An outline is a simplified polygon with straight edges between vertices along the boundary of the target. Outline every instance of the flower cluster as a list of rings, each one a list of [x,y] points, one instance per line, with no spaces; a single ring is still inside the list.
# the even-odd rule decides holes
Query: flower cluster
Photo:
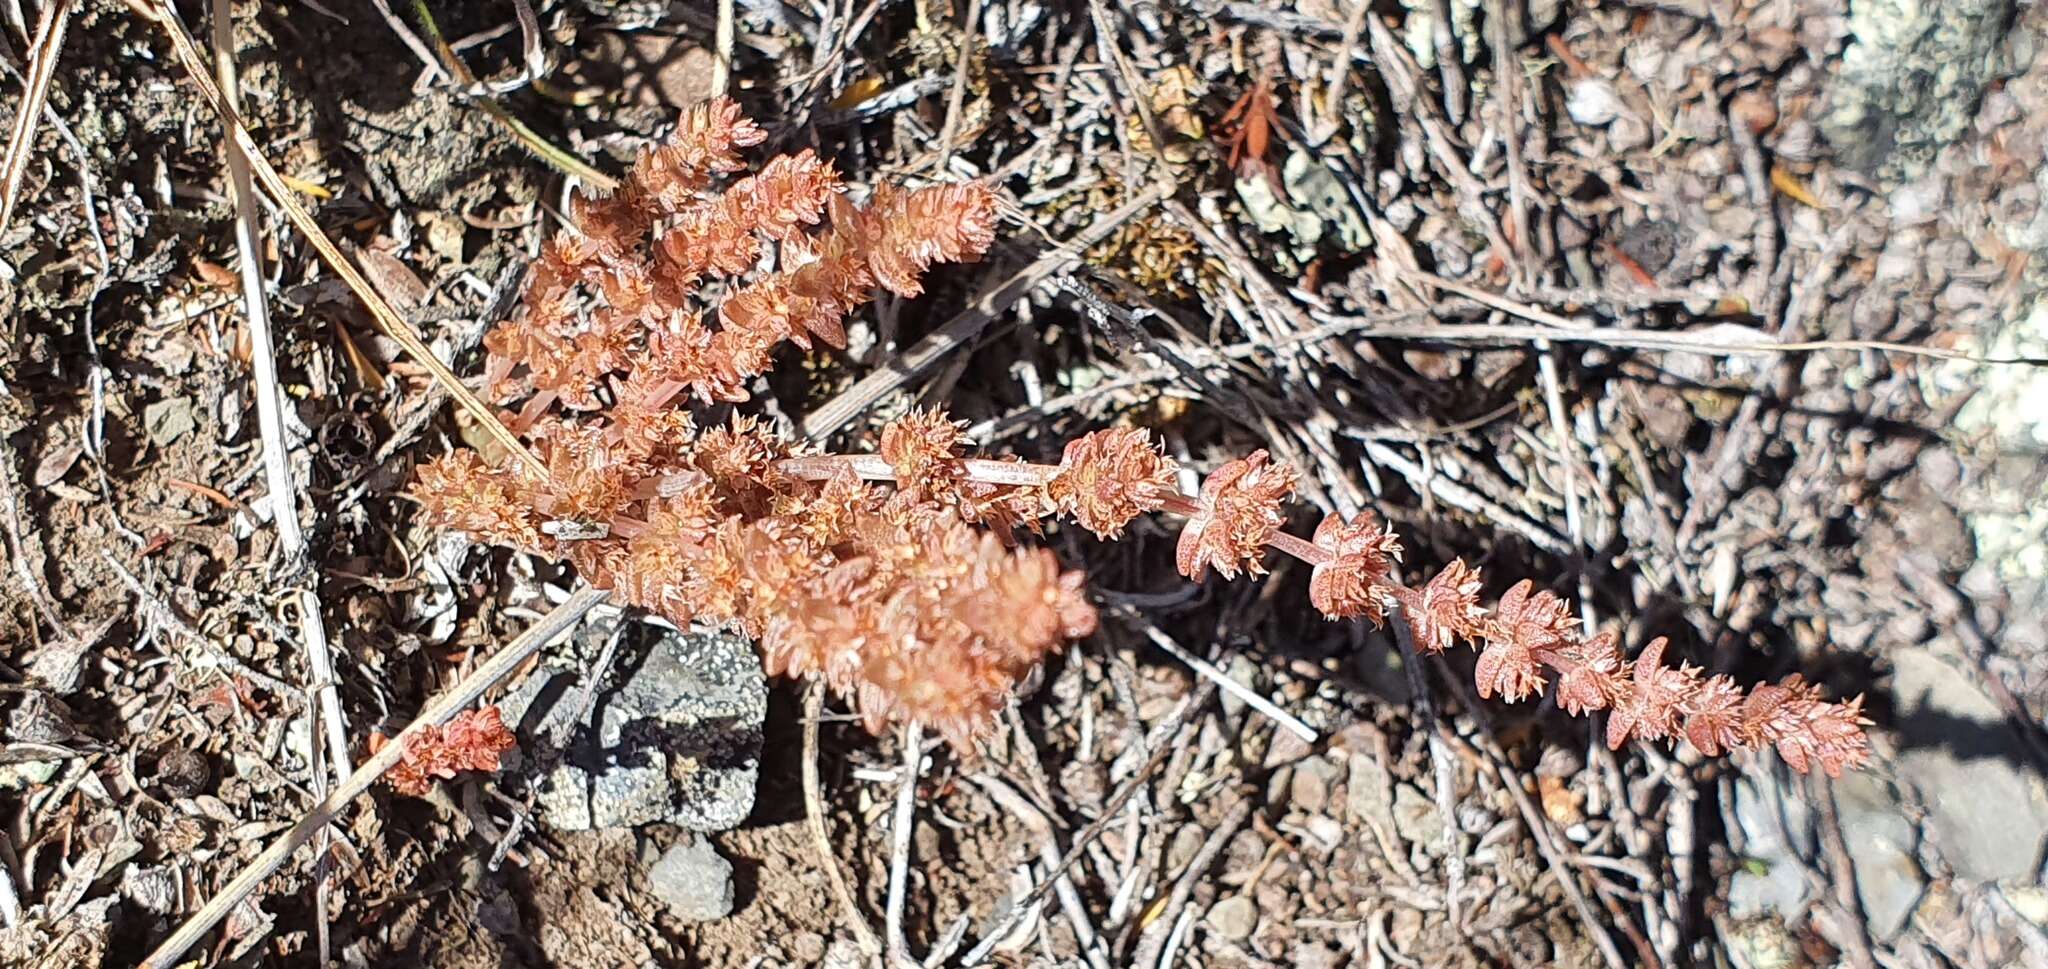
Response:
[[[844,346],[844,318],[880,288],[915,297],[933,263],[978,258],[993,242],[994,194],[981,184],[877,188],[864,206],[849,202],[830,164],[808,151],[776,158],[718,191],[715,183],[744,169],[738,152],[766,137],[730,100],[718,99],[686,112],[669,142],[644,152],[615,195],[575,203],[575,222],[547,245],[529,280],[523,312],[490,332],[488,375],[499,399],[525,402],[513,420],[540,467],[491,467],[474,452],[457,451],[421,467],[416,492],[430,520],[486,540],[572,563],[587,581],[673,621],[734,622],[758,640],[771,673],[819,677],[850,698],[873,729],[895,720],[921,721],[964,747],[1007,701],[1012,687],[1050,652],[1095,628],[1080,573],[1063,571],[1048,550],[1012,547],[1006,527],[1038,517],[1012,490],[941,473],[958,452],[960,432],[941,415],[914,414],[884,429],[882,455],[902,471],[892,490],[846,472],[807,477],[782,468],[803,462],[782,435],[748,417],[700,430],[676,399],[741,402],[780,344]],[[695,303],[702,285],[720,276],[725,297],[714,313]]]
[[[1094,432],[1070,443],[1059,466],[959,458],[953,427],[935,415],[916,415],[884,431],[886,464],[858,457],[807,458],[795,472],[815,476],[844,472],[895,480],[905,493],[932,494],[980,485],[1005,506],[1072,518],[1107,539],[1143,511],[1166,510],[1187,518],[1177,551],[1181,572],[1195,578],[1210,565],[1227,578],[1240,572],[1263,573],[1262,555],[1270,547],[1311,564],[1310,602],[1329,619],[1365,618],[1379,624],[1396,612],[1421,652],[1439,653],[1459,642],[1482,644],[1474,672],[1480,697],[1519,702],[1543,691],[1554,674],[1558,706],[1572,716],[1606,710],[1608,746],[1678,738],[1713,757],[1734,749],[1774,749],[1794,770],[1818,768],[1833,776],[1867,762],[1869,750],[1859,699],[1833,703],[1798,675],[1745,692],[1727,675],[1706,675],[1697,667],[1663,665],[1664,638],[1647,643],[1632,663],[1624,659],[1614,634],[1583,635],[1567,601],[1525,579],[1509,588],[1490,611],[1481,604],[1481,573],[1458,559],[1416,587],[1395,578],[1403,548],[1398,536],[1368,512],[1349,521],[1327,517],[1307,541],[1280,530],[1296,476],[1261,451],[1221,466],[1205,480],[1198,498],[1182,494],[1175,483],[1178,466],[1149,443],[1142,431],[1124,428]],[[916,460],[905,458],[910,440],[921,442]]]
[[[494,706],[458,713],[442,726],[425,725],[408,739],[398,764],[385,774],[385,778],[399,793],[423,797],[438,780],[452,779],[461,771],[493,772],[499,768],[501,754],[516,747],[514,736],[502,722],[499,709]]]
[[[499,399],[528,398],[524,416],[533,419],[556,403],[575,411],[605,410],[622,426],[659,417],[674,398],[686,392],[705,402],[746,400],[750,380],[768,369],[779,344],[845,346],[845,316],[869,300],[877,285],[908,297],[921,293],[920,275],[934,263],[976,258],[993,243],[994,195],[982,184],[939,185],[913,190],[880,185],[865,205],[850,203],[831,164],[808,150],[775,158],[754,174],[713,192],[714,181],[745,168],[737,150],[760,143],[766,135],[727,98],[718,98],[687,110],[669,141],[644,151],[615,194],[601,198],[579,198],[572,207],[574,221],[545,246],[530,274],[523,311],[486,334],[491,385]],[[733,287],[710,323],[693,301],[700,285],[715,276],[736,279],[753,272],[772,251],[778,268]]]
[[[1831,777],[1866,763],[1869,752],[1859,698],[1833,704],[1797,673],[1778,684],[1761,685],[1746,695],[1728,675],[1708,675],[1688,664],[1664,666],[1665,637],[1650,640],[1631,663],[1625,660],[1612,633],[1583,636],[1567,602],[1525,580],[1508,589],[1490,615],[1478,606],[1478,574],[1456,561],[1417,592],[1389,585],[1387,593],[1404,603],[1404,614],[1419,647],[1434,652],[1459,639],[1484,643],[1474,671],[1481,697],[1498,694],[1511,703],[1543,690],[1549,672],[1557,675],[1555,694],[1559,707],[1572,716],[1608,710],[1606,742],[1614,750],[1631,740],[1652,742],[1681,737],[1706,756],[1717,756],[1734,748],[1775,749],[1788,765],[1803,773],[1817,765]]]

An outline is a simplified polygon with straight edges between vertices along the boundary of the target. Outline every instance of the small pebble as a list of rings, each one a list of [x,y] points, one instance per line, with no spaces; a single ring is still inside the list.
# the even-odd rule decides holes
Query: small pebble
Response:
[[[204,757],[188,749],[180,747],[167,751],[158,761],[154,779],[163,792],[175,798],[183,798],[195,796],[206,789],[210,775],[210,769]]]
[[[1207,913],[1206,920],[1210,926],[1220,937],[1233,941],[1241,941],[1249,937],[1257,926],[1258,912],[1255,904],[1249,897],[1234,895],[1217,902]]]
[[[1331,773],[1326,762],[1305,762],[1293,775],[1290,793],[1290,798],[1293,806],[1308,813],[1320,813],[1328,806]],[[1317,769],[1311,764],[1321,764],[1323,769]]]
[[[1744,126],[1754,135],[1761,135],[1775,126],[1778,120],[1778,109],[1770,95],[1760,90],[1750,89],[1737,94],[1730,103],[1729,112],[1735,122]]]
[[[1590,78],[1572,83],[1567,99],[1566,109],[1571,118],[1579,124],[1594,127],[1602,126],[1611,122],[1621,113],[1622,105],[1612,85],[1602,79]]]
[[[1169,848],[1167,856],[1169,870],[1178,871],[1185,867],[1199,851],[1206,836],[1204,831],[1193,825],[1186,825],[1177,831]]]
[[[707,839],[697,837],[671,847],[647,872],[647,886],[650,892],[663,901],[676,917],[689,921],[709,921],[723,918],[731,912],[734,904],[733,869],[731,863],[717,853]]]

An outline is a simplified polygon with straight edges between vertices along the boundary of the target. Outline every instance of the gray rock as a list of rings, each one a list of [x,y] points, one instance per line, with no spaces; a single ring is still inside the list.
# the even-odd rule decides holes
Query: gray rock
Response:
[[[580,660],[554,659],[516,686],[501,706],[508,721],[518,721],[521,735],[535,738],[520,767],[537,786],[541,817],[556,829],[573,831],[667,822],[700,831],[725,830],[745,820],[753,805],[768,690],[757,653],[745,637],[716,631],[681,632],[638,622],[627,629],[606,684],[593,705],[594,724],[575,730],[572,721],[584,704],[580,670],[594,664],[610,631],[595,623],[576,637]]]
[[[1807,964],[1802,955],[1799,943],[1780,920],[1773,918],[1759,918],[1741,922],[1731,926],[1728,936],[1730,948],[1741,956],[1737,964],[1750,966],[1756,969],[1789,969]]]
[[[1338,774],[1336,766],[1324,758],[1316,757],[1304,761],[1295,768],[1289,788],[1289,799],[1293,807],[1308,813],[1321,813],[1328,807],[1330,789]]]
[[[193,398],[179,397],[150,403],[144,407],[144,431],[150,441],[160,447],[166,447],[197,427],[196,409],[197,405]]]
[[[2035,926],[2048,926],[2048,889],[2035,885],[2019,885],[2015,886],[2003,886],[2000,890],[2015,912]]]
[[[1895,654],[1893,687],[1901,748],[1897,761],[1898,777],[1918,790],[1927,804],[1926,827],[1942,858],[1964,879],[1975,881],[2011,879],[2033,881],[2048,834],[2048,786],[1994,700],[1981,689],[1974,674],[1958,670],[1926,650],[1914,649]]]
[[[828,947],[821,965],[822,969],[859,969],[869,963],[852,939],[837,939]]]
[[[1349,959],[1337,950],[1327,945],[1319,943],[1300,944],[1292,953],[1295,969],[1339,969],[1349,963]]]
[[[1866,772],[1852,772],[1836,783],[1835,794],[1844,841],[1853,864],[1859,900],[1868,921],[1868,929],[1878,941],[1891,939],[1905,924],[1926,886],[1915,857],[1917,830],[1903,814],[1899,799],[1889,784]]]
[[[1189,864],[1200,850],[1206,834],[1195,825],[1184,825],[1177,830],[1168,848],[1168,870],[1179,871]]]
[[[1812,811],[1802,798],[1788,793],[1773,773],[1751,772],[1737,781],[1735,788],[1735,814],[1744,836],[1747,865],[1731,877],[1729,893],[1730,914],[1737,919],[1756,919],[1771,911],[1788,916],[1799,911],[1809,892],[1798,859],[1812,856],[1815,846]]]
[[[1604,126],[1616,120],[1624,109],[1619,97],[1611,83],[1599,78],[1587,78],[1571,84],[1566,103],[1567,114],[1578,124],[1593,127]]]
[[[167,915],[176,908],[178,889],[176,877],[168,866],[145,866],[131,863],[124,869],[119,891],[122,897],[144,911],[157,915]]]
[[[1922,172],[1938,151],[1963,132],[1976,111],[1985,84],[2006,69],[2001,43],[2012,13],[2012,0],[1851,0],[1848,32],[1855,38],[1844,53],[1840,73],[1830,92],[1831,103],[1822,128],[1844,162],[1866,171],[1910,178]]]
[[[1403,783],[1396,786],[1393,809],[1393,815],[1396,831],[1400,837],[1433,853],[1441,851],[1441,841],[1446,829],[1444,820],[1437,806],[1419,789],[1413,785]]]
[[[1351,753],[1349,760],[1349,771],[1345,802],[1347,815],[1354,823],[1379,822],[1383,830],[1393,830],[1392,806],[1387,797],[1392,781],[1383,764],[1376,758],[1363,753]]]
[[[689,921],[709,921],[723,918],[732,912],[734,901],[733,867],[704,837],[694,837],[668,849],[648,870],[648,891],[663,902],[676,917]]]
[[[1217,902],[1208,911],[1205,920],[1213,931],[1223,938],[1233,941],[1240,941],[1249,937],[1257,926],[1258,914],[1256,903],[1250,898],[1240,895],[1232,895]]]

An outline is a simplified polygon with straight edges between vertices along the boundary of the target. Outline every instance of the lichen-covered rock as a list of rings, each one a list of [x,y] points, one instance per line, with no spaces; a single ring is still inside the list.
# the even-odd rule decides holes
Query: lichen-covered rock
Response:
[[[2013,12],[2011,0],[1852,0],[1848,28],[1853,39],[1845,51],[1839,75],[1833,84],[1823,129],[1842,161],[1864,171],[1910,179],[1926,168],[1938,151],[1962,133],[1976,112],[1985,85],[2003,71],[2008,60],[2002,46]]]
[[[2037,861],[2048,842],[2048,777],[2038,770],[2001,709],[1971,674],[1922,649],[1894,655],[1894,691],[1901,749],[1897,759],[1898,778],[1918,789],[1928,808],[1924,824],[1939,855],[1966,881],[2034,880]]]
[[[538,786],[537,802],[543,821],[560,830],[611,829],[664,821],[700,831],[729,829],[745,819],[753,803],[768,690],[755,646],[741,635],[717,631],[681,631],[635,622],[622,631],[625,638],[582,729],[570,729],[584,701],[579,671],[596,661],[610,632],[605,624],[593,624],[577,637],[576,658],[552,659],[521,682],[501,704],[508,722],[518,721],[520,736],[533,738],[519,768]]]

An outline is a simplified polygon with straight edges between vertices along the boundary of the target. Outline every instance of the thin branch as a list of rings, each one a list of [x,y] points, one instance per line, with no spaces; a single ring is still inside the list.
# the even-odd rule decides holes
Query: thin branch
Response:
[[[1461,902],[1467,866],[1455,808],[1456,769],[1448,747],[1439,735],[1441,721],[1433,694],[1427,683],[1423,658],[1417,649],[1413,634],[1407,622],[1394,622],[1393,626],[1402,654],[1419,728],[1427,738],[1433,771],[1434,798],[1443,830],[1441,847],[1446,861],[1447,884],[1445,900],[1450,923],[1454,931],[1462,930]]]
[[[1310,744],[1316,743],[1320,740],[1318,732],[1270,700],[1232,678],[1222,670],[1186,650],[1155,624],[1133,613],[1149,640],[1203,677]]]
[[[1609,969],[1623,969],[1627,964],[1608,932],[1607,922],[1593,908],[1578,879],[1577,873],[1564,859],[1547,818],[1525,789],[1524,779],[1516,775],[1495,750],[1480,748],[1515,803],[1518,811],[1571,905]],[[1438,670],[1451,684],[1460,701],[1479,723],[1491,746],[1494,727],[1490,717],[1474,695],[1472,688],[1437,657]],[[1442,734],[1445,727],[1439,722],[1437,733]]]
[[[469,390],[377,292],[356,267],[336,247],[261,153],[239,116],[214,83],[203,57],[169,0],[125,0],[133,14],[157,26],[170,42],[174,56],[221,122],[228,135],[247,156],[257,181],[328,265],[362,301],[381,330],[439,382],[507,453],[516,457],[523,474],[545,479],[545,468],[497,416],[494,410]]]
[[[735,43],[735,13],[733,0],[718,0],[717,21],[715,32],[715,53],[711,89],[712,96],[722,96],[729,93],[733,54]]]
[[[245,867],[242,872],[163,941],[141,965],[146,969],[169,969],[216,924],[260,886],[300,848],[341,815],[345,808],[399,761],[412,740],[428,727],[439,727],[520,666],[536,651],[569,630],[584,614],[608,598],[604,591],[586,587],[577,591],[422,710],[409,726],[349,775],[324,799]]]
[[[1522,343],[1547,340],[1717,355],[1771,355],[1824,351],[1877,351],[1972,363],[2048,367],[2048,357],[1990,357],[1936,347],[1871,340],[1788,341],[1768,339],[1724,339],[1718,335],[1731,327],[1709,327],[1698,331],[1659,331],[1612,327],[1596,327],[1490,292],[1425,273],[1407,272],[1405,276],[1541,325],[1439,324],[1391,324],[1360,332],[1360,338],[1398,338],[1457,342]],[[1745,327],[1732,327],[1745,332],[1754,332]]]
[[[425,0],[413,0],[414,8],[445,68],[461,84],[466,86],[477,107],[502,126],[519,142],[541,160],[563,172],[606,192],[616,191],[619,184],[616,179],[594,168],[580,158],[551,142],[528,126],[480,85],[460,57],[441,34],[437,22]],[[521,21],[523,27],[531,15],[522,9]]]
[[[965,29],[958,36],[960,47],[956,58],[955,72],[948,98],[946,115],[939,137],[939,154],[936,167],[941,176],[945,172],[953,155],[971,60],[980,27],[983,0],[969,0]]]
[[[819,723],[823,712],[824,686],[815,680],[806,689],[803,734],[802,780],[806,806],[806,826],[835,896],[862,952],[870,958],[880,955],[883,949],[867,919],[860,909],[841,869],[827,830],[818,766],[819,738]]]
[[[1040,860],[1047,868],[1063,913],[1074,931],[1078,946],[1093,969],[1109,969],[1109,962],[1098,948],[1098,935],[1070,877],[1058,867],[1059,851],[1054,829],[1046,815],[1027,798],[999,779],[986,773],[973,775],[971,780],[983,788],[991,798],[1030,828],[1037,841]]]
[[[1180,912],[1188,903],[1197,884],[1227,843],[1249,819],[1256,799],[1245,797],[1238,800],[1212,831],[1175,882],[1159,918],[1154,920],[1143,935],[1132,957],[1132,966],[1167,968],[1161,957],[1168,940],[1168,930],[1177,924]]]
[[[35,123],[42,113],[75,0],[52,0],[43,9],[32,45],[25,81],[25,90],[17,106],[4,156],[0,156],[0,231],[4,231],[11,218],[34,139]]]
[[[282,397],[277,378],[273,332],[267,310],[267,292],[263,273],[261,215],[245,155],[237,142],[229,139],[224,148],[236,218],[235,227],[244,308],[251,340],[251,367],[269,506],[278,537],[277,557],[272,561],[271,578],[291,586],[299,615],[300,638],[312,682],[308,687],[312,700],[307,716],[322,726],[327,747],[327,766],[337,782],[345,780],[352,760],[317,588],[318,573],[309,573],[310,559],[301,527],[282,418]],[[239,88],[236,64],[231,0],[215,0],[211,6],[216,76],[228,106],[239,109]],[[318,952],[322,964],[329,962],[331,951],[327,898],[330,830],[321,827],[313,891]],[[329,774],[321,768],[319,741],[307,737],[307,757],[314,797],[326,796]]]
[[[983,965],[996,947],[1020,921],[1031,916],[1056,887],[1052,876],[1070,871],[1079,861],[1087,848],[1113,823],[1119,820],[1122,809],[1181,744],[1181,735],[1193,721],[1193,717],[1218,691],[1213,681],[1203,681],[1202,685],[1181,704],[1155,731],[1155,740],[1147,760],[1104,805],[1096,819],[1075,836],[1066,853],[1041,882],[988,929],[981,939],[962,961],[963,965]]]
[[[907,886],[910,846],[916,803],[916,788],[923,756],[922,729],[916,720],[905,725],[903,736],[904,758],[893,814],[890,863],[885,914],[885,937],[887,941],[887,962],[893,966],[915,965],[917,961],[910,956],[903,928],[903,914]]]
[[[347,726],[340,703],[315,577],[308,577],[308,550],[299,519],[296,493],[283,426],[282,397],[277,375],[273,332],[267,310],[260,215],[247,160],[239,144],[231,140],[225,147],[231,192],[236,208],[236,240],[239,253],[243,301],[250,332],[251,365],[266,484],[279,542],[278,561],[273,563],[272,578],[295,586],[301,637],[311,677],[317,715],[324,728],[328,759],[336,781],[346,777],[350,764]],[[224,97],[232,107],[239,98],[231,12],[228,0],[213,0],[213,34],[216,70]],[[325,794],[325,780],[316,773],[315,794]]]
[[[998,315],[1030,293],[1040,282],[1080,263],[1086,250],[1107,238],[1124,224],[1156,204],[1165,196],[1157,186],[1137,194],[1130,202],[1099,219],[1058,248],[1044,254],[975,301],[973,305],[940,328],[805,417],[800,424],[800,435],[816,439],[849,421],[884,396],[931,367],[953,351],[971,343]]]

